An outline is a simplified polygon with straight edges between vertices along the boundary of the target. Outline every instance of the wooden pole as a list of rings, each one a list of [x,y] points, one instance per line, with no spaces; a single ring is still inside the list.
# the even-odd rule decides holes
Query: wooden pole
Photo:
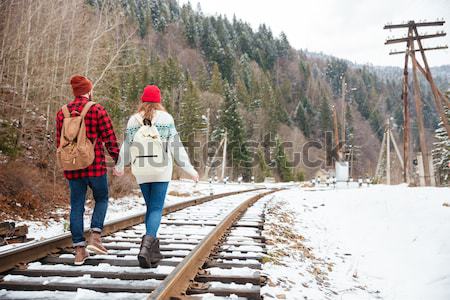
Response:
[[[208,147],[209,139],[210,123],[210,108],[207,108],[207,121],[206,136],[206,141]]]
[[[382,164],[383,154],[385,149],[386,137],[386,131],[384,131],[383,137],[379,154],[378,159],[377,165],[376,167],[375,176],[378,176]]]
[[[424,171],[425,183],[426,186],[430,186],[430,180],[429,165],[428,152],[425,137],[425,131],[423,117],[422,103],[420,97],[420,90],[418,78],[417,73],[417,65],[415,57],[414,44],[415,43],[411,43],[411,50],[410,54],[412,59],[413,65],[413,74],[414,96],[416,112],[416,117],[418,125],[419,133],[419,139],[420,147],[422,155],[423,167]]]
[[[207,124],[206,125],[206,134],[205,139],[206,143],[205,147],[206,153],[205,157],[206,157],[204,173],[204,176],[202,176],[206,179],[208,176],[209,169],[208,167],[208,163],[209,145],[209,140],[210,122],[210,108],[207,108],[207,113],[206,120]]]
[[[350,172],[350,177],[353,178],[353,171],[354,155],[354,145],[352,145],[351,152],[350,151],[351,158],[351,162],[350,160],[351,165]]]
[[[333,116],[333,120],[334,138],[335,148],[337,152],[339,162],[341,159],[341,153],[339,145],[339,137],[338,130],[337,113],[336,108],[334,105],[332,108]]]
[[[389,117],[387,121],[386,138],[386,180],[388,185],[392,184],[391,183],[391,179],[390,174],[391,176],[390,169],[390,122]]]
[[[218,147],[215,152],[213,158],[212,156],[211,164],[214,163],[214,159],[218,156],[219,151],[222,146],[224,142],[224,139],[222,139]],[[208,164],[208,163],[206,164],[205,173],[206,175],[204,176],[207,176],[211,168]]]
[[[435,103],[437,110],[447,132],[447,134],[450,138],[450,126],[444,111],[444,106],[441,100],[447,101],[439,91],[433,80],[429,67],[425,54],[422,44],[421,39],[418,39],[417,41],[421,55],[424,65],[425,71],[424,75],[431,87],[432,92],[434,97]],[[415,36],[419,36],[416,25],[414,28]],[[415,65],[418,65],[417,61]]]
[[[391,130],[389,136],[390,134],[391,141],[393,145],[398,158],[402,166],[403,169],[403,160],[401,156],[400,152],[394,137],[392,133],[392,132]]]
[[[343,147],[345,146],[346,138],[345,130],[346,130],[345,118],[346,110],[346,104],[345,100],[346,90],[346,85],[345,78],[346,77],[342,76],[342,88],[341,86],[342,92],[342,113],[341,136],[341,140]],[[342,149],[343,152],[346,150]]]
[[[443,26],[446,21],[420,22],[417,23],[412,20],[407,23],[399,24],[393,24],[385,25],[383,29],[408,28],[408,37],[396,38],[386,40],[385,45],[406,42],[407,46],[405,51],[395,51],[390,53],[391,55],[405,53],[405,59],[403,89],[402,95],[404,108],[404,151],[403,155],[404,175],[404,181],[407,182],[411,173],[409,154],[410,134],[408,104],[408,58],[410,55],[412,62],[414,75],[415,104],[418,111],[418,117],[419,131],[424,128],[423,126],[422,105],[419,92],[420,92],[417,80],[417,67],[429,83],[434,97],[435,105],[448,136],[450,137],[450,126],[444,109],[450,107],[450,100],[441,93],[434,82],[425,53],[425,51],[431,50],[448,49],[448,46],[440,46],[424,48],[422,44],[422,40],[446,36],[446,33],[442,31],[434,34],[429,34],[419,35],[417,27]],[[428,155],[423,154],[424,165],[424,174],[430,169],[426,162],[429,161]],[[421,151],[426,150],[426,145],[424,135],[419,132],[421,138]],[[424,64],[423,68],[416,59],[415,52],[420,52]],[[414,49],[414,41],[418,42],[418,49]]]
[[[411,40],[407,41],[406,49],[404,66],[403,75],[404,73],[403,82],[403,89],[402,93],[403,107],[403,117],[404,121],[403,132],[403,160],[404,164],[403,165],[404,169],[403,176],[403,180],[405,183],[409,183],[409,138],[410,134],[409,115],[408,92],[408,66],[409,48]],[[408,34],[409,37],[413,35],[410,28]]]
[[[224,140],[223,152],[222,169],[221,179],[223,180],[225,177],[226,160],[227,150],[227,131],[225,131]]]

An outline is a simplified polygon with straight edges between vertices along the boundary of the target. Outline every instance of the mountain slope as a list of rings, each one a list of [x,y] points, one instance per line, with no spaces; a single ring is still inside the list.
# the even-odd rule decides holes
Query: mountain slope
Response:
[[[191,158],[196,161],[200,172],[204,172],[205,153],[212,155],[226,131],[229,138],[227,174],[234,178],[242,174],[248,179],[252,175],[261,180],[266,176],[274,176],[282,180],[314,176],[319,167],[308,167],[302,151],[309,140],[318,141],[322,144],[311,149],[311,156],[325,160],[325,135],[333,129],[333,105],[337,110],[339,128],[343,125],[341,93],[343,75],[347,83],[346,90],[345,140],[347,145],[361,148],[354,160],[354,176],[373,175],[385,119],[389,116],[393,117],[397,134],[401,134],[401,79],[394,75],[385,75],[376,67],[355,65],[337,58],[299,51],[292,48],[285,34],[275,37],[265,24],[254,30],[245,21],[218,16],[208,16],[186,4],[180,7],[175,0],[87,0],[19,2],[2,1],[0,36],[2,41],[0,82],[3,104],[2,116],[10,125],[8,130],[18,130],[22,133],[17,142],[21,149],[26,149],[42,165],[53,165],[53,116],[57,109],[71,98],[67,82],[71,74],[82,73],[94,79],[96,99],[107,107],[115,122],[118,132],[122,131],[127,118],[136,109],[140,92],[146,84],[156,84],[162,88],[165,106],[174,116],[183,138],[190,146],[206,142],[206,127],[212,144],[208,151],[204,148],[190,149]],[[430,129],[436,126],[436,119],[432,106],[427,104],[425,109],[427,125]],[[187,122],[194,109],[206,116],[199,122]],[[288,164],[277,164],[279,153],[287,153]],[[425,96],[426,103],[432,103],[428,92]],[[4,145],[10,143],[10,136],[6,134]],[[213,168],[209,176],[220,171]],[[209,113],[209,125],[204,121]]]

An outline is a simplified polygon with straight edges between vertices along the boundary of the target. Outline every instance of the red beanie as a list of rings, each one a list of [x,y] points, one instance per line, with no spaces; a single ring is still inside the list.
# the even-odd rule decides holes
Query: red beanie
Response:
[[[161,102],[161,98],[160,89],[155,85],[149,85],[145,87],[143,93],[141,97],[142,102],[153,102],[157,103]]]
[[[71,77],[70,83],[72,86],[73,93],[75,97],[89,93],[92,90],[93,86],[91,81],[85,77],[80,75],[75,75]]]

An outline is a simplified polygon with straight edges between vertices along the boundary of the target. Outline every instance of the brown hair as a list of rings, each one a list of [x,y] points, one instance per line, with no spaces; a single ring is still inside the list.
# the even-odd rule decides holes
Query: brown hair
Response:
[[[155,110],[159,110],[167,112],[166,111],[166,110],[162,104],[158,102],[141,102],[138,108],[138,112],[143,112],[144,114],[143,118],[146,119],[152,120],[154,113]]]

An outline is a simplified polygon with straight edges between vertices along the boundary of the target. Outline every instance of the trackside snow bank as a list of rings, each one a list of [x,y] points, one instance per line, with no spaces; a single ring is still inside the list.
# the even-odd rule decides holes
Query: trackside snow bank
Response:
[[[395,186],[378,185],[366,188],[307,191],[298,188],[276,193],[266,208],[266,222],[265,233],[270,243],[264,271],[270,278],[269,284],[263,288],[262,294],[268,298],[307,299],[432,299],[450,299],[450,207],[444,204],[450,202],[450,188],[409,188],[403,185]]]

